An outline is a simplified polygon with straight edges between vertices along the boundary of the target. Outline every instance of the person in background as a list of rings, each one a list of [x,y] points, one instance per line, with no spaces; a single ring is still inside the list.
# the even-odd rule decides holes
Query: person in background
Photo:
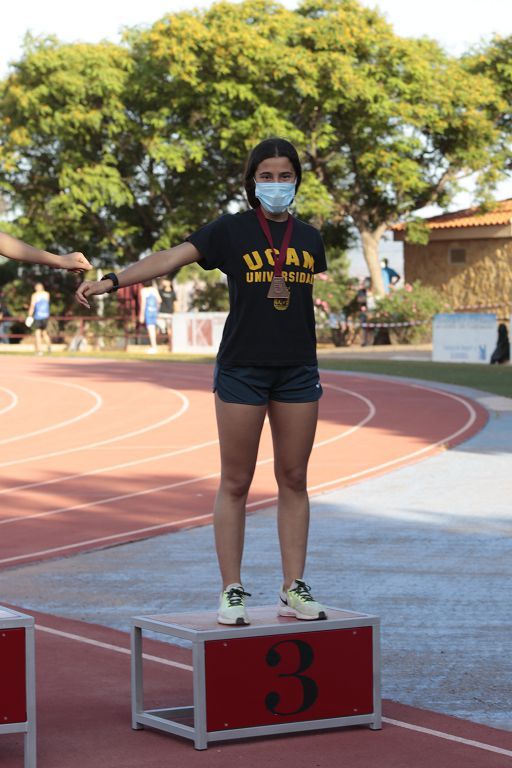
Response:
[[[371,278],[367,277],[362,280],[356,298],[359,309],[359,320],[362,331],[362,337],[361,346],[369,346],[373,344],[374,336],[374,328],[371,326],[373,313],[376,308],[376,301],[372,289]]]
[[[502,364],[510,361],[510,345],[507,328],[504,323],[500,323],[498,327],[498,339],[496,348],[492,354],[490,361],[491,364]]]
[[[0,343],[9,344],[9,339],[8,334],[9,330],[8,323],[4,322],[10,317],[10,313],[8,309],[2,294],[0,292]]]
[[[18,261],[36,264],[40,264],[56,268],[60,268],[76,272],[85,272],[93,267],[81,252],[72,252],[64,255],[60,255],[38,249],[31,246],[5,233],[0,232],[0,255]]]
[[[158,315],[159,326],[161,331],[167,334],[168,349],[172,353],[172,318],[174,311],[174,304],[176,300],[176,294],[173,288],[171,279],[166,277],[161,279],[159,287],[159,292],[161,299],[161,303]]]
[[[150,345],[146,352],[152,354],[157,353],[156,332],[157,321],[159,309],[162,300],[158,291],[154,286],[152,281],[145,281],[141,290],[140,297],[139,322],[145,324],[148,333]]]
[[[396,271],[389,267],[389,263],[387,258],[383,258],[380,263],[385,292],[387,294],[389,293],[391,288],[395,286],[400,280],[400,275]]]
[[[35,286],[34,292],[32,294],[28,316],[33,318],[33,323],[30,324],[33,328],[35,332],[35,348],[38,355],[42,355],[42,343],[46,344],[47,351],[51,353],[51,341],[47,329],[48,322],[50,315],[50,295],[42,283],[38,282]]]

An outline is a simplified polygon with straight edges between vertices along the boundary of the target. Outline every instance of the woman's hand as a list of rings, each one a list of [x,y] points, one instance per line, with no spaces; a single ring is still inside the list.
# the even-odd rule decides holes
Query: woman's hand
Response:
[[[100,295],[108,292],[113,286],[112,282],[109,278],[108,280],[92,281],[83,281],[75,293],[76,300],[85,307],[91,309],[88,300],[91,296]]]
[[[92,266],[82,252],[72,252],[70,253],[58,256],[59,264],[60,268],[61,268],[77,273],[83,272],[92,269]]]

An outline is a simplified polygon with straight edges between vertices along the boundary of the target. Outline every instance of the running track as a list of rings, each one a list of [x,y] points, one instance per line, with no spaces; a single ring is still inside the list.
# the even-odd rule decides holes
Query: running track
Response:
[[[219,458],[211,388],[212,366],[174,363],[18,358],[8,357],[1,360],[0,393],[0,567],[7,567],[144,538],[178,529],[211,522],[211,511],[219,475]],[[324,393],[309,476],[309,490],[314,496],[427,457],[468,438],[484,426],[488,413],[476,403],[457,395],[410,382],[323,372]],[[276,501],[270,433],[266,424],[262,438],[255,477],[248,505],[250,510],[273,505]]]

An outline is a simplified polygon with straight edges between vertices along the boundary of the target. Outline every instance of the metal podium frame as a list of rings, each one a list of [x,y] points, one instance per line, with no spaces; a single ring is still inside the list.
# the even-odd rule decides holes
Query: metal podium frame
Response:
[[[35,622],[33,617],[4,607],[0,605],[0,631],[12,629],[25,628],[25,657],[26,679],[26,702],[27,718],[26,722],[0,724],[0,735],[10,733],[24,733],[24,768],[36,768],[37,757],[36,752],[36,708],[35,685]]]
[[[307,731],[358,725],[367,725],[374,730],[381,729],[380,619],[375,616],[328,607],[328,620],[300,621],[292,619],[278,620],[274,605],[251,609],[251,618],[255,623],[245,626],[217,625],[215,612],[151,615],[132,618],[131,645],[131,680],[132,728],[137,730],[145,726],[193,740],[196,750],[206,749],[211,742],[300,731]],[[372,626],[373,680],[373,713],[324,719],[306,720],[268,725],[227,729],[207,732],[205,673],[205,642],[210,641],[276,635],[282,635]],[[142,634],[143,630],[154,632],[186,640],[192,642],[193,670],[193,706],[164,708],[144,710],[144,700]],[[193,726],[184,724],[175,719],[193,716]],[[204,618],[203,626],[198,626],[198,616]],[[265,618],[270,615],[274,617],[274,621]]]

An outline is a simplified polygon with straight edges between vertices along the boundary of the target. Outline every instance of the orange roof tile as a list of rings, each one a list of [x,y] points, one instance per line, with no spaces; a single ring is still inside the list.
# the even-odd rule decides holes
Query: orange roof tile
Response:
[[[425,219],[425,222],[431,230],[469,227],[492,226],[506,225],[512,223],[512,198],[497,202],[491,211],[483,211],[478,207],[470,208],[450,213],[443,214]],[[391,227],[392,231],[402,231],[406,228],[404,223],[400,223]]]

